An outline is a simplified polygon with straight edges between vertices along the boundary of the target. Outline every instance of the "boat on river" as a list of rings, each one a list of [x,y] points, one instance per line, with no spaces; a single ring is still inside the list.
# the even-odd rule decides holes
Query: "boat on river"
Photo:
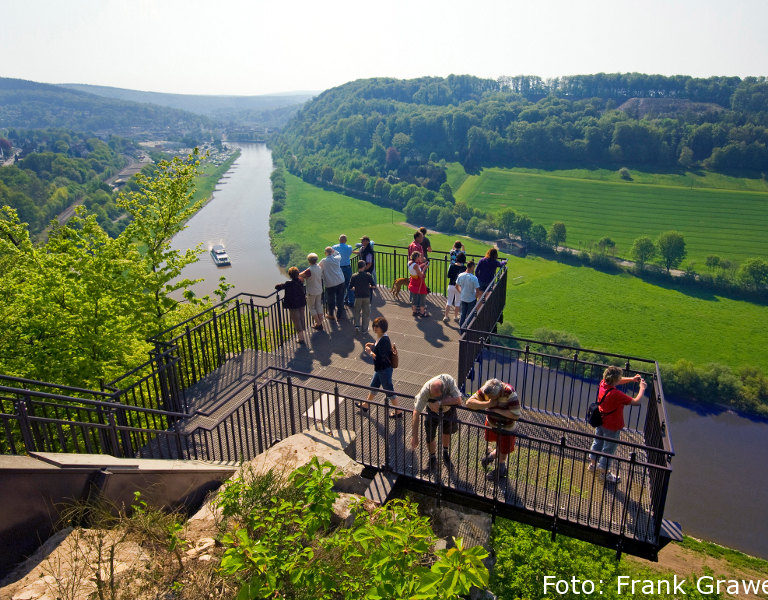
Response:
[[[227,266],[231,265],[230,259],[228,255],[226,250],[223,245],[214,245],[210,252],[213,260],[216,266]]]

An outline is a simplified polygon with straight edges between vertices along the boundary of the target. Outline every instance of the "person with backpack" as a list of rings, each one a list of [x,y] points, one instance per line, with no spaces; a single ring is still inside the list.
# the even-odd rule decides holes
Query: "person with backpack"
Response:
[[[595,436],[591,448],[590,461],[588,469],[604,477],[607,483],[617,483],[620,479],[618,473],[609,472],[609,459],[607,455],[615,455],[621,431],[625,427],[624,416],[624,405],[639,405],[648,386],[638,373],[633,377],[624,377],[621,367],[611,366],[605,369],[602,380],[599,387],[597,403],[602,420],[602,424],[595,429]],[[634,399],[614,387],[634,382],[639,383],[639,390]],[[605,455],[598,457],[595,452],[601,452]]]
[[[371,342],[365,343],[365,353],[374,360],[374,374],[370,384],[371,389],[380,387],[384,390],[390,392],[387,396],[393,409],[389,413],[389,418],[397,418],[402,416],[402,412],[397,409],[398,405],[397,398],[394,394],[394,389],[392,381],[393,370],[397,363],[397,350],[387,334],[388,322],[384,317],[377,317],[372,324],[373,331],[377,339],[376,343]],[[363,412],[369,411],[369,404],[374,398],[374,392],[370,391],[365,402],[355,403]]]

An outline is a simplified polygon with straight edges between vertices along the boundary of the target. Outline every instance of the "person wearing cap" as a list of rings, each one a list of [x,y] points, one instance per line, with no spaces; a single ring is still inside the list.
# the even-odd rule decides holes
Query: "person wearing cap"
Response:
[[[364,261],[366,265],[365,271],[371,275],[376,285],[375,262],[374,253],[370,238],[367,235],[360,238],[361,244],[360,248],[354,251],[359,257],[359,259]]]
[[[349,306],[353,306],[354,302],[354,296],[350,287],[349,287],[352,274],[351,256],[353,251],[353,247],[347,243],[347,236],[343,234],[339,236],[339,243],[333,246],[333,249],[339,252],[341,259],[340,264],[345,280],[345,303]]]
[[[496,442],[496,448],[492,451],[487,453],[481,462],[484,468],[496,461],[496,468],[487,474],[487,479],[491,481],[506,478],[508,473],[507,462],[507,457],[514,449],[516,438],[512,433],[515,429],[517,420],[521,417],[521,407],[519,399],[514,387],[497,379],[490,379],[466,401],[466,408],[473,410],[481,410],[486,412],[485,430],[484,435],[487,443]]]

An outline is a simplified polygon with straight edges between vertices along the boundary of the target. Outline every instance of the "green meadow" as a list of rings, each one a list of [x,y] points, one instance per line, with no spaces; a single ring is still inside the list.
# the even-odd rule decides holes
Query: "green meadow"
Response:
[[[609,275],[587,267],[575,267],[537,257],[513,258],[509,261],[510,281],[504,321],[513,324],[516,335],[529,336],[540,326],[575,334],[585,347],[672,362],[684,357],[698,364],[719,362],[732,366],[752,364],[768,371],[768,355],[760,349],[768,347],[768,310],[766,306],[698,292],[694,293],[649,284],[629,274]],[[285,209],[281,214],[288,225],[278,237],[298,244],[304,252],[321,252],[325,246],[336,241],[339,233],[347,234],[351,243],[366,233],[377,243],[405,245],[412,239],[412,229],[396,224],[405,218],[400,213],[310,185],[286,173],[287,197]],[[430,237],[434,249],[448,250],[455,237],[436,235]],[[465,239],[468,252],[481,254],[487,246]]]
[[[487,212],[497,213],[506,208],[528,214],[534,222],[548,227],[555,221],[565,222],[567,230],[566,245],[574,248],[587,247],[606,235],[615,241],[617,256],[628,257],[634,239],[642,235],[656,236],[663,231],[676,229],[684,235],[688,251],[687,260],[702,270],[707,255],[714,254],[739,262],[749,257],[768,256],[768,186],[764,180],[731,177],[708,173],[704,175],[654,174],[632,171],[633,181],[622,181],[616,172],[604,170],[576,170],[547,171],[531,169],[484,169],[480,175],[465,175],[460,165],[450,165],[448,175],[457,200]]]

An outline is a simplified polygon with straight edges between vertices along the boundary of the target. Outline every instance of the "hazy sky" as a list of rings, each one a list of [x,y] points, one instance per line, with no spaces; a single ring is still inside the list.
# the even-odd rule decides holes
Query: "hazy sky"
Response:
[[[495,78],[501,75],[535,74],[544,77],[571,74],[630,71],[698,75],[768,75],[768,0],[477,0],[303,1],[277,0],[0,0],[0,75],[51,83],[86,83],[164,92],[219,94],[260,94],[298,90],[322,90],[354,79],[377,76],[407,78],[426,75],[470,74]]]

